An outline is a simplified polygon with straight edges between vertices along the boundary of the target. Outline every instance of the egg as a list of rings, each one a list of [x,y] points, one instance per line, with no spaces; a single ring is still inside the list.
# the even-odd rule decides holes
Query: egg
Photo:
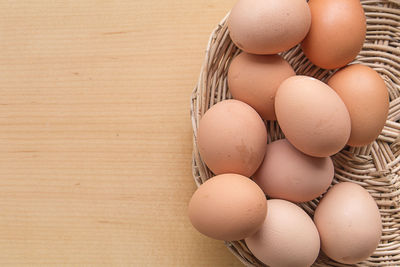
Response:
[[[334,168],[332,160],[328,157],[319,158],[309,156],[301,152],[294,147],[285,139],[281,139],[267,145],[267,149],[263,163],[254,175],[254,181],[262,188],[266,195],[273,198],[278,198],[288,200],[294,202],[304,202],[309,201],[319,196],[327,190],[332,181],[334,174]]]
[[[359,64],[355,64],[346,67],[338,71],[329,79],[328,84],[334,89],[344,102],[349,112],[351,120],[351,132],[348,144],[355,147],[367,145],[376,139],[384,127],[387,118],[389,107],[389,95],[385,83],[379,74],[370,67]]]
[[[289,142],[302,152],[308,155],[316,157],[325,157],[330,156],[340,151],[346,144],[350,135],[350,116],[344,103],[332,88],[317,79],[305,76],[294,76],[285,80],[280,86],[277,91],[275,99],[275,110],[278,122],[282,130]]]
[[[197,136],[198,149],[202,159],[214,174],[231,173],[235,173],[250,177],[257,169],[260,165],[264,157],[267,141],[267,131],[264,122],[255,110],[250,106],[240,101],[231,99],[222,101],[216,104],[209,109],[200,120]]]
[[[276,91],[283,80],[296,74],[288,62],[278,55],[254,55],[243,52],[234,58],[231,63],[229,68],[227,77],[229,90],[234,98],[250,105],[258,112],[263,119],[268,120],[276,120],[276,117],[274,109],[274,100]]]
[[[379,210],[374,200],[365,189],[356,184],[348,182],[343,182],[333,186],[323,198],[315,210],[314,221],[318,229],[321,240],[321,248],[326,255],[336,261],[347,264],[355,264],[368,258],[374,252],[380,241],[382,230],[382,225]]]
[[[317,229],[309,216],[300,208],[294,204],[284,200],[273,199],[267,201],[268,207],[268,212],[265,220],[260,229],[253,235],[245,239],[246,244],[255,257],[270,267],[304,267],[311,266],[316,259],[318,255],[320,247],[320,241]]]
[[[309,60],[316,65],[322,68],[331,69],[342,67],[351,62],[355,58],[362,48],[366,35],[366,20],[362,5],[359,0],[310,0],[308,2],[311,13],[312,24],[308,33],[301,46],[303,51]]]
[[[260,228],[264,221],[267,213],[267,202],[263,192],[250,178],[235,174],[223,174],[214,177],[208,180],[197,189],[190,201],[188,210],[191,223],[198,231],[205,235],[215,239],[232,241],[243,239],[248,236],[253,234]]]
[[[246,52],[254,54],[275,54],[289,49],[301,42],[306,35],[310,27],[311,21],[310,11],[307,2],[303,0],[239,0],[232,9],[228,19],[228,27],[230,36],[232,40],[238,47]]]

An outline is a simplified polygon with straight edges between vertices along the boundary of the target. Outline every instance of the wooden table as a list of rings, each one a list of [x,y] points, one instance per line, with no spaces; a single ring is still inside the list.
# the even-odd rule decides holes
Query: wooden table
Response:
[[[225,248],[222,242],[203,237],[192,228],[187,217],[187,204],[195,188],[191,173],[192,132],[189,113],[190,95],[198,76],[209,34],[236,1],[230,0],[140,1],[136,0],[28,1],[4,1],[0,2],[0,235],[0,266],[20,265],[41,266],[241,266],[240,262]]]

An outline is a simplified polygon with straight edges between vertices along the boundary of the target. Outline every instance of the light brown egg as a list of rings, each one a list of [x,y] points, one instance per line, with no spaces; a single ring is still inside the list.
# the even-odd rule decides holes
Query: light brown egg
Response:
[[[264,120],[276,120],[276,117],[274,109],[274,100],[276,91],[282,81],[291,76],[295,75],[294,71],[287,61],[278,55],[254,55],[243,52],[233,59],[229,68],[228,75],[228,86],[233,98],[245,102],[254,108]]]
[[[348,182],[343,182],[333,186],[323,198],[315,211],[314,220],[320,234],[322,250],[327,256],[339,262],[347,264],[355,264],[368,258],[375,250],[379,243],[382,230],[382,225],[379,210],[374,200],[365,189],[356,184]]]
[[[306,267],[311,266],[316,259],[318,255],[320,247],[320,241],[318,232],[311,218],[300,208],[294,204],[284,200],[274,199],[267,201],[268,207],[268,211],[266,219],[260,229],[253,235],[245,239],[246,244],[252,253],[262,262],[271,267]]]
[[[332,181],[334,174],[334,168],[332,160],[328,157],[319,158],[309,156],[301,152],[291,145],[285,138],[271,143],[267,145],[267,149],[263,163],[254,175],[254,180],[263,190],[269,197],[283,199],[295,202],[304,202],[309,201],[319,196],[327,190]]]
[[[203,234],[215,239],[232,241],[243,239],[248,236],[254,234],[261,226],[266,217],[267,209],[267,202],[264,194],[257,184],[248,178],[237,174],[222,174],[214,177],[208,180],[198,188],[192,197],[189,206],[189,217],[194,227]]]
[[[225,100],[216,104],[209,109],[200,120],[197,138],[198,149],[202,158],[211,171],[215,174],[230,173],[236,173],[251,177],[260,165],[264,157],[267,141],[267,133],[265,125],[258,113],[250,106],[238,100]]]
[[[332,76],[327,84],[334,89],[344,102],[349,112],[351,120],[351,132],[348,144],[352,146],[363,146],[369,144],[378,137],[384,126],[387,118],[389,107],[389,95],[385,83],[379,74],[370,67],[359,64],[355,64],[346,67],[340,70]]]
[[[321,68],[332,69],[342,67],[349,63],[355,58],[362,48],[366,34],[366,20],[362,6],[359,0],[310,0],[308,3],[311,11],[312,23],[308,34],[302,43],[302,50],[310,61]]]
[[[350,135],[350,117],[345,105],[333,89],[324,83],[316,79],[305,76],[294,76],[285,80],[278,89],[275,99],[275,110],[278,122],[283,132],[292,145],[305,154],[316,157],[325,157],[330,156],[340,151],[346,144]]]
[[[254,54],[275,54],[289,49],[301,42],[306,35],[310,27],[311,21],[311,17],[309,8],[305,0],[239,0],[233,8],[228,19],[228,27],[232,41],[240,48],[246,52]]]

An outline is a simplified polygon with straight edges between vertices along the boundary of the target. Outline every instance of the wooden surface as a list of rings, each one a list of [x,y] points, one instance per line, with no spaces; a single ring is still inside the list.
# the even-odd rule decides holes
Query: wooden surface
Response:
[[[0,266],[58,266],[241,266],[240,262],[220,242],[203,237],[192,228],[187,217],[187,204],[195,188],[191,175],[192,134],[189,113],[190,95],[198,76],[209,34],[233,4],[234,0],[138,1],[134,0],[60,1],[10,1],[2,0],[0,7]]]

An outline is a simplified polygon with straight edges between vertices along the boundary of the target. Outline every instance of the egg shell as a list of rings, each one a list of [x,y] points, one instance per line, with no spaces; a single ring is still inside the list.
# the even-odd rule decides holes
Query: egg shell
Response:
[[[275,54],[289,49],[302,41],[310,28],[311,20],[310,10],[305,0],[239,0],[232,9],[228,21],[228,27],[232,41],[240,48],[246,52],[254,54]]]
[[[309,201],[319,196],[327,190],[332,181],[334,174],[334,168],[333,163],[330,157],[317,158],[306,155],[298,150],[285,139],[281,139],[267,145],[267,149],[263,163],[254,175],[254,181],[262,188],[266,195],[272,198],[276,198],[288,200],[294,202],[304,202]]]
[[[387,117],[389,109],[389,95],[385,83],[379,74],[370,67],[359,64],[355,64],[346,67],[340,70],[329,79],[328,84],[334,89],[344,102],[349,112],[351,120],[351,132],[348,144],[352,146],[363,146],[368,144],[376,139],[384,127]]]
[[[368,258],[375,250],[379,243],[381,237],[382,229],[381,217],[377,205],[374,200],[365,189],[356,184],[348,182],[343,182],[333,186],[323,198],[315,210],[314,221],[320,234],[322,250],[326,255],[336,261],[347,264],[354,264],[362,261]]]
[[[275,110],[278,122],[282,130],[289,142],[302,152],[308,155],[316,157],[325,157],[330,156],[340,151],[346,144],[350,135],[350,117],[345,105],[333,89],[324,83],[316,79],[305,76],[294,76],[285,80],[278,89],[275,99]]]
[[[192,197],[189,204],[189,217],[194,227],[200,232],[212,238],[222,240],[240,240],[256,232],[261,226],[266,216],[267,210],[267,203],[266,198],[262,190],[250,178],[235,174],[223,174],[214,177],[208,180],[198,188]]]
[[[216,104],[209,109],[200,120],[197,137],[198,148],[202,159],[214,174],[231,173],[241,174],[250,177],[257,169],[260,165],[264,157],[267,141],[267,131],[264,123],[256,111],[250,106],[238,100],[225,100]]]
[[[294,204],[284,200],[277,199],[267,200],[268,210],[267,216],[260,230],[253,235],[245,239],[246,244],[252,253],[262,262],[271,267],[306,267],[311,266],[316,259],[318,255],[320,247],[320,241],[317,229],[309,216],[300,208]]]
[[[282,81],[291,76],[296,74],[288,62],[278,55],[254,55],[243,52],[234,58],[230,65],[227,78],[228,82],[229,90],[234,98],[250,105],[258,112],[263,119],[268,120],[276,120],[276,117],[274,109],[274,102],[275,94]]]
[[[312,23],[309,31],[301,46],[303,51],[309,60],[316,65],[322,68],[331,69],[342,67],[354,60],[362,48],[366,35],[366,20],[363,8],[359,0],[311,0],[307,2],[311,11]]]

